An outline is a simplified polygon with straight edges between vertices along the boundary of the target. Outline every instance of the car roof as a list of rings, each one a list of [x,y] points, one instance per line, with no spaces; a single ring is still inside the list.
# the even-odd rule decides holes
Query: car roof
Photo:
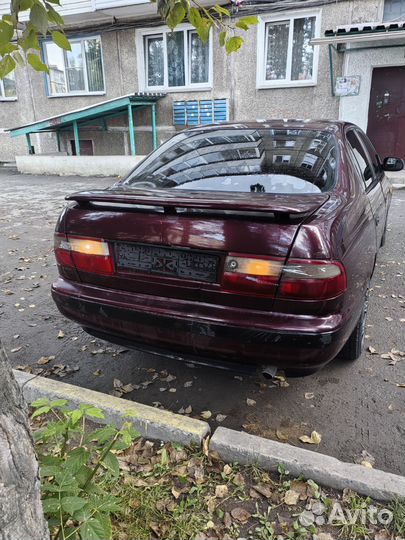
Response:
[[[263,120],[252,121],[228,122],[206,125],[201,125],[190,128],[184,131],[190,132],[197,131],[209,132],[218,129],[218,127],[225,129],[264,129],[268,128],[273,129],[302,129],[327,131],[336,133],[338,132],[342,132],[345,126],[351,125],[350,123],[341,121],[302,119],[273,119]]]

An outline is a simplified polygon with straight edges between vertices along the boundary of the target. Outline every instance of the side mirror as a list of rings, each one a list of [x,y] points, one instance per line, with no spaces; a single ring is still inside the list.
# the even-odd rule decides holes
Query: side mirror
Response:
[[[404,162],[401,158],[391,157],[386,157],[383,161],[383,168],[385,171],[389,171],[393,172],[400,171],[404,168]]]

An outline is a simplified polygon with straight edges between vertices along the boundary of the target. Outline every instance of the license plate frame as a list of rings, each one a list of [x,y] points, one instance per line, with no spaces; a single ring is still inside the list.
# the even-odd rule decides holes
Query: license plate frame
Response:
[[[165,246],[138,243],[122,242],[116,242],[114,251],[116,268],[119,272],[144,274],[169,277],[209,283],[214,283],[218,281],[218,274],[220,262],[220,254],[185,248],[176,248]]]

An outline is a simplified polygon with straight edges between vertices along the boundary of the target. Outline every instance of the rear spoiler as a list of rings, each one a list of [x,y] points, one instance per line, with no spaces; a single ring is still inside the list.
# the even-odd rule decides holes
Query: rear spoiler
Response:
[[[190,209],[231,211],[237,213],[253,212],[279,214],[287,214],[298,218],[313,213],[329,199],[329,195],[325,194],[292,195],[256,193],[254,194],[230,192],[219,192],[193,191],[170,189],[154,189],[152,190],[104,190],[75,193],[66,197],[66,200],[75,201],[82,205],[97,203],[107,203],[119,206],[138,205],[151,207],[155,206],[162,207],[169,212],[175,213],[177,207]]]

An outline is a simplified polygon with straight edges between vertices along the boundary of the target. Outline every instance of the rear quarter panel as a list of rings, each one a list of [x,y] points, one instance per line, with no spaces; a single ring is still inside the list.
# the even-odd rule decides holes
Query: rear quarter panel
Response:
[[[376,244],[376,228],[370,205],[362,183],[358,177],[357,173],[346,156],[343,141],[340,141],[340,160],[339,175],[335,189],[331,194],[329,201],[303,224],[298,233],[290,254],[290,258],[307,258],[333,260],[341,261],[345,268],[347,276],[347,290],[339,302],[319,306],[320,311],[331,309],[342,313],[342,324],[346,324],[348,336],[359,319],[364,301],[365,293],[374,269],[377,249]]]

